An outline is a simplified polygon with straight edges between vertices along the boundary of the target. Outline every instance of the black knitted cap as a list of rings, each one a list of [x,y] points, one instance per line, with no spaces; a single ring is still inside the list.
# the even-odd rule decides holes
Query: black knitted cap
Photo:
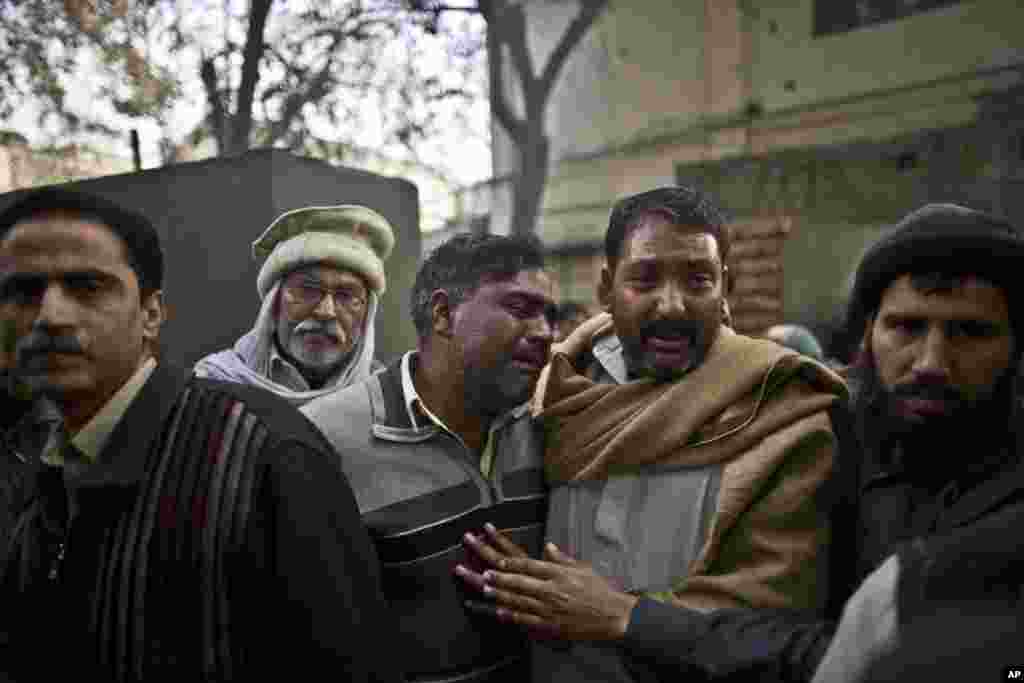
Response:
[[[1024,303],[1024,292],[1020,292],[1024,267],[1024,239],[1009,222],[986,213],[951,204],[929,204],[908,215],[868,249],[857,269],[848,312],[848,321],[854,330],[861,330],[869,317],[877,310],[883,293],[893,280],[907,274],[945,273],[951,275],[974,275],[1004,289],[1016,333],[1024,323],[1020,310]]]

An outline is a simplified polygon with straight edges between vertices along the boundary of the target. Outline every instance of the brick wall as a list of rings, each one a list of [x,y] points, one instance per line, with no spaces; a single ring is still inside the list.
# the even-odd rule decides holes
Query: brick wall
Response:
[[[782,252],[785,240],[790,236],[793,220],[787,216],[761,216],[742,219],[731,224],[732,244],[728,262],[734,285],[729,300],[734,327],[738,333],[756,335],[772,325],[783,322],[783,275]]]

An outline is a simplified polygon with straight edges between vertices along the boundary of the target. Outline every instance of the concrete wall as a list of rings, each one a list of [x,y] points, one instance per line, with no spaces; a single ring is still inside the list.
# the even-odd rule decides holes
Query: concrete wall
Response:
[[[408,297],[420,259],[419,211],[416,187],[407,181],[333,166],[280,151],[254,151],[238,158],[180,164],[149,171],[93,179],[69,184],[73,188],[98,194],[145,213],[156,224],[166,254],[165,298],[171,314],[161,337],[165,356],[190,367],[199,357],[229,346],[251,328],[260,304],[255,284],[259,266],[251,257],[251,244],[280,213],[305,206],[361,202],[383,214],[396,229],[396,247],[385,266],[389,281],[376,326],[378,356],[386,362],[415,344],[415,336],[408,312]],[[0,194],[0,209],[22,193]]]
[[[694,143],[707,144],[703,132],[691,130],[696,124],[722,125],[743,112],[749,101],[757,101],[768,115],[889,91],[896,91],[957,76],[1017,64],[1024,60],[1024,40],[1018,27],[1024,24],[1024,4],[1010,0],[975,0],[844,33],[824,36],[813,36],[813,0],[770,0],[752,3],[741,0],[646,0],[641,4],[625,0],[613,0],[570,57],[552,95],[546,123],[552,140],[552,157],[557,162],[595,155],[604,156],[624,145],[665,136],[692,134]],[[537,69],[542,66],[576,10],[575,0],[526,0],[530,49]],[[515,170],[515,158],[507,140],[495,122],[494,171],[496,177]],[[728,147],[730,135],[713,142]],[[877,114],[892,117],[896,112],[887,108]]]
[[[754,57],[751,63],[753,94],[769,111],[803,106],[846,97],[894,89],[945,78],[951,75],[1018,63],[1024,55],[1020,27],[1024,22],[1024,4],[1013,0],[970,0],[905,18],[838,34],[818,37],[812,35],[813,0],[764,0],[746,5],[757,6],[749,13]]]
[[[0,146],[0,193],[11,191],[16,188],[23,188],[70,181],[77,179],[131,172],[132,168],[131,160],[84,147],[71,146],[60,150],[36,150],[23,143],[9,142]]]
[[[641,6],[625,0],[614,0],[574,52],[552,94],[547,121],[555,167],[545,197],[540,233],[552,245],[574,240],[594,228],[593,217],[607,211],[614,198],[674,181],[673,164],[771,152],[783,148],[845,143],[865,139],[882,140],[916,130],[967,125],[978,115],[977,96],[1021,83],[1020,72],[997,69],[1024,62],[1024,4],[1008,0],[975,0],[846,33],[813,37],[813,0],[750,2],[739,0],[646,0]],[[530,45],[538,70],[576,9],[574,0],[526,0]],[[504,133],[494,123],[494,175],[514,173],[517,161]],[[498,232],[508,219],[506,203],[496,202],[491,221]],[[760,116],[746,118],[746,107],[754,101],[762,108]]]
[[[888,223],[926,201],[958,201],[1024,219],[1024,168],[1007,171],[1007,155],[1023,157],[1024,139],[1019,107],[1003,122],[984,117],[985,101],[1024,86],[1024,4],[1010,0],[966,0],[947,7],[838,34],[813,36],[813,0],[644,0],[613,0],[570,59],[553,95],[546,122],[555,158],[538,233],[551,248],[562,291],[579,296],[591,290],[609,210],[619,197],[679,181],[703,180],[683,167],[743,160],[765,161],[760,170],[735,177],[731,186],[713,190],[737,219],[777,212],[794,220],[782,253],[784,316],[793,319],[828,319],[842,309],[846,280],[865,246]],[[526,0],[534,64],[542,65],[576,6],[575,0]],[[515,157],[499,129],[494,144],[495,175],[515,172]],[[494,203],[492,226],[507,222],[503,203]],[[851,159],[846,151],[867,144],[867,151]],[[904,153],[913,153],[911,166],[899,167]]]

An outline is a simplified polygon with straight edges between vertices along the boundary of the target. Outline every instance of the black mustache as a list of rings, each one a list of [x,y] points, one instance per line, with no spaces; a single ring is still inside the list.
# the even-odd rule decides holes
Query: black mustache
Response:
[[[647,338],[651,337],[672,338],[687,338],[692,342],[696,339],[701,329],[695,321],[663,321],[655,321],[642,325],[640,329],[641,336]]]
[[[954,403],[964,403],[966,399],[961,393],[951,386],[944,384],[931,384],[911,383],[895,387],[892,392],[893,396],[900,399],[910,399],[939,400]]]
[[[62,335],[56,336],[46,333],[34,332],[26,337],[20,349],[22,354],[68,353],[83,353],[83,349],[78,339],[71,335]]]

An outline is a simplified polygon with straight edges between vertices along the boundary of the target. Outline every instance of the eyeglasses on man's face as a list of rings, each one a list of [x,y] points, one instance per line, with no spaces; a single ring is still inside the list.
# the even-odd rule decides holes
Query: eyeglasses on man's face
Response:
[[[353,285],[346,285],[336,288],[327,288],[320,281],[304,276],[297,275],[286,279],[284,285],[285,292],[293,303],[304,308],[315,308],[322,302],[325,296],[330,295],[336,307],[357,313],[362,311],[367,304],[366,292]]]

